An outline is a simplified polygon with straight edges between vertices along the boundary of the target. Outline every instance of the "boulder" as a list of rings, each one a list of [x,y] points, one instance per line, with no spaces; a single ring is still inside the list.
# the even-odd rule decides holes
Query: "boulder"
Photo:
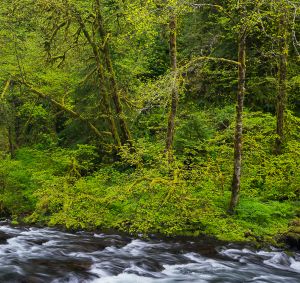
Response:
[[[295,248],[299,250],[300,250],[300,218],[295,218],[290,224],[290,226],[288,232],[284,235],[283,239],[291,248]]]

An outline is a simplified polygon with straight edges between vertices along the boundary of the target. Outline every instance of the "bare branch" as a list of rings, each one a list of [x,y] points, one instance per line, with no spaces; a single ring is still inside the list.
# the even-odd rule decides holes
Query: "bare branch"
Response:
[[[232,64],[238,66],[241,64],[237,61],[232,60],[224,58],[211,57],[205,56],[200,56],[202,57],[197,57],[193,59],[187,64],[183,66],[180,68],[182,71],[188,68],[194,64],[200,61],[211,61],[227,63]]]
[[[217,9],[218,11],[223,13],[232,20],[233,19],[232,17],[222,6],[215,4],[203,3],[199,3],[201,4],[190,4],[191,7],[195,8],[199,8],[208,7]]]

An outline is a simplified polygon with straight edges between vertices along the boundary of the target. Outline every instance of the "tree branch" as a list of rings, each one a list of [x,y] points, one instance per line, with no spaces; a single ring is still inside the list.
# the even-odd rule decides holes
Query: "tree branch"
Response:
[[[237,61],[232,60],[224,58],[211,57],[205,56],[200,56],[202,57],[197,57],[192,60],[188,63],[180,68],[182,71],[188,68],[194,64],[200,61],[209,61],[222,62],[237,65],[235,66],[240,66],[240,63]]]
[[[11,83],[11,79],[8,79],[5,85],[2,93],[0,97],[2,101],[3,98],[4,99],[5,96]]]
[[[80,114],[71,109],[68,108],[54,99],[48,95],[41,92],[42,91],[37,90],[31,86],[31,84],[24,81],[22,81],[18,80],[17,83],[22,84],[28,88],[31,92],[39,96],[40,98],[45,99],[49,101],[58,108],[63,111],[67,113],[72,117],[78,119],[83,122],[93,131],[95,135],[99,137],[103,137],[103,135],[111,136],[111,132],[106,132],[100,131],[87,119]]]

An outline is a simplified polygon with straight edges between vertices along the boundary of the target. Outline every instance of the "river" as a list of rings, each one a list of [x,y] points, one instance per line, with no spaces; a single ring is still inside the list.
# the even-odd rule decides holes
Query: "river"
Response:
[[[192,241],[155,239],[145,240],[114,234],[107,234],[83,232],[69,233],[47,228],[27,228],[13,227],[4,222],[0,222],[0,282],[7,283],[11,282],[32,283],[88,282],[103,283],[140,283],[161,282],[165,283],[178,282],[193,282],[197,283],[216,282],[229,283],[240,282],[282,282],[287,283],[300,282],[300,253],[287,254],[282,251],[270,248],[269,250],[254,250],[249,248],[233,245],[223,245],[210,240],[196,240]]]

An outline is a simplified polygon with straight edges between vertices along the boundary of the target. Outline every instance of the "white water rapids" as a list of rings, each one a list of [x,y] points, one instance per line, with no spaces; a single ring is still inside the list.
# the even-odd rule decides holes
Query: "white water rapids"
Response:
[[[110,283],[150,283],[193,282],[197,283],[216,282],[224,283],[245,282],[295,283],[300,282],[300,253],[287,254],[281,250],[258,251],[231,245],[223,246],[212,241],[201,240],[193,242],[157,239],[153,240],[146,240],[136,239],[124,236],[108,234],[96,234],[84,232],[68,233],[46,228],[14,228],[5,223],[0,223],[0,282],[40,283],[81,282]]]

